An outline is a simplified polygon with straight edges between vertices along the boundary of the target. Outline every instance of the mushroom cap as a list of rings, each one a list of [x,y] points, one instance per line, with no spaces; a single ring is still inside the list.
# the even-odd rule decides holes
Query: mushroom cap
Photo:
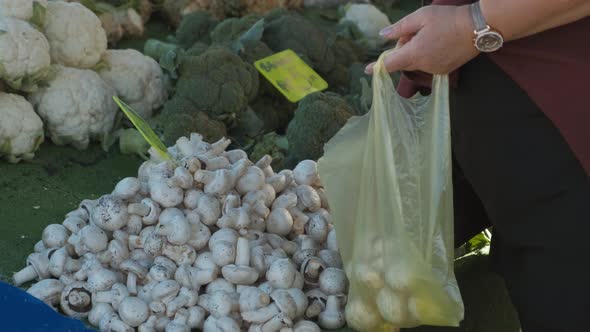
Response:
[[[142,300],[136,297],[126,297],[120,304],[118,310],[119,315],[123,321],[127,324],[132,327],[137,327],[147,320],[149,316],[149,309],[147,304]]]
[[[126,177],[119,181],[116,185],[114,189],[112,194],[122,199],[128,199],[132,198],[139,192],[141,185],[140,181],[134,177]]]
[[[158,221],[161,210],[160,206],[154,201],[149,198],[145,198],[141,200],[141,203],[149,207],[150,211],[147,215],[143,217],[143,221],[147,224],[153,224],[157,222]]]
[[[294,281],[296,276],[296,271],[295,267],[291,261],[287,258],[281,258],[274,261],[270,266],[266,273],[266,278],[274,288],[284,288],[282,289],[290,288]]]
[[[325,294],[330,295],[338,295],[347,293],[348,289],[349,282],[344,271],[340,269],[334,268],[327,268],[320,274],[319,283],[320,288]]]
[[[158,300],[162,301],[174,298],[178,293],[181,287],[177,281],[169,279],[171,280],[165,280],[158,283],[154,286],[151,292],[151,296],[153,300]]]
[[[59,302],[64,287],[63,283],[56,279],[43,279],[36,283],[31,286],[27,291],[31,295],[45,302],[53,305]]]
[[[118,274],[111,270],[104,268],[99,268],[88,275],[87,283],[87,287],[93,292],[101,291],[109,289],[116,283],[120,280]]]
[[[104,230],[93,224],[90,224],[83,227],[80,231],[80,240],[84,248],[85,249],[91,252],[96,253],[100,252],[106,249],[108,245],[108,239],[107,235]]]
[[[139,279],[142,279],[146,277],[148,270],[138,262],[132,259],[128,259],[124,261],[119,265],[119,269],[122,271],[130,273],[134,273]]]
[[[112,298],[112,305],[114,309],[118,309],[119,306],[123,299],[124,299],[129,296],[129,292],[127,286],[121,283],[117,283],[112,286],[111,290]]]
[[[69,233],[67,229],[63,225],[59,224],[50,224],[43,229],[42,236],[42,240],[46,248],[59,248],[64,246],[67,242],[68,236],[69,238]]]
[[[308,299],[304,292],[300,289],[296,288],[291,288],[287,290],[287,291],[295,301],[297,308],[296,318],[304,317],[303,316],[309,304]]]
[[[249,266],[240,266],[232,264],[222,267],[222,274],[225,279],[230,282],[237,285],[252,285],[258,280],[259,274],[256,269]]]
[[[287,236],[291,232],[293,225],[293,219],[291,215],[287,209],[283,208],[275,208],[269,213],[267,220],[267,232],[275,234],[282,236]]]
[[[90,217],[91,222],[103,229],[107,231],[114,231],[125,226],[128,220],[128,216],[127,207],[121,199],[113,195],[105,195],[98,199],[97,205],[92,209]]]
[[[49,272],[55,277],[59,277],[63,272],[64,267],[69,256],[67,251],[65,247],[55,250],[51,255],[49,259],[48,268]]]
[[[84,282],[74,282],[64,288],[61,294],[60,305],[64,313],[71,317],[78,318],[83,318],[88,316],[92,308],[92,291]]]
[[[114,310],[110,304],[106,303],[98,303],[94,304],[92,309],[89,313],[88,317],[88,321],[94,326],[98,326],[101,319],[105,316],[114,313]]]
[[[297,316],[298,310],[297,304],[289,292],[285,289],[274,289],[270,295],[271,298],[277,306],[281,312],[288,318],[293,319]]]
[[[32,266],[40,280],[49,277],[49,256],[55,252],[55,249],[47,249],[40,253],[33,253],[28,256],[26,261],[27,265]]]
[[[321,329],[315,322],[307,320],[301,320],[294,324],[293,328],[292,328],[294,332],[321,332]]]

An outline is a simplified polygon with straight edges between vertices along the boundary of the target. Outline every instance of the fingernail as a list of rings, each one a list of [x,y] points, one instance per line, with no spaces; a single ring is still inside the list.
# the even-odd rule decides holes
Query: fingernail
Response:
[[[389,27],[387,27],[383,29],[379,32],[379,34],[381,37],[385,37],[391,33],[393,29],[392,28],[390,25]]]

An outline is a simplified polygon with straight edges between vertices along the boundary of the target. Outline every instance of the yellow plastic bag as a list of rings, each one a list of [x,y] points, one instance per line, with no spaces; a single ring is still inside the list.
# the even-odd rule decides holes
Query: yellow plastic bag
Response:
[[[391,327],[406,328],[420,325],[457,326],[463,318],[464,307],[453,269],[454,248],[449,106],[448,101],[448,76],[434,75],[431,96],[416,95],[408,100],[398,95],[383,63],[385,52],[379,59],[375,67],[373,81],[373,102],[370,112],[363,116],[350,118],[347,124],[324,146],[325,154],[318,162],[319,173],[326,190],[335,226],[337,239],[350,285],[346,316],[349,326],[360,331],[382,331]]]

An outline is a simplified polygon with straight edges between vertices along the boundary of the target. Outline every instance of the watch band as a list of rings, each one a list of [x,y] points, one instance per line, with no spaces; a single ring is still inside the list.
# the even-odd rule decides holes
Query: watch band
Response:
[[[489,29],[489,27],[486,22],[481,10],[480,4],[479,0],[475,2],[470,5],[470,10],[473,20],[475,24],[475,32],[487,29]]]

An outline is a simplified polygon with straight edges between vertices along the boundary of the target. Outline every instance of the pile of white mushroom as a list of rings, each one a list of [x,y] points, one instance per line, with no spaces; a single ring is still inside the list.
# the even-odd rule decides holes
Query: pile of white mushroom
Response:
[[[111,193],[94,200],[83,200],[77,209],[67,214],[62,224],[50,224],[44,230],[24,269],[14,274],[14,283],[19,286],[36,279],[28,292],[69,316],[87,320],[102,331],[298,331],[317,331],[345,326],[344,309],[347,300],[348,284],[339,253],[324,191],[320,183],[316,163],[310,160],[302,161],[293,170],[273,171],[270,156],[253,163],[243,150],[226,150],[230,142],[227,138],[211,144],[203,141],[199,134],[178,140],[175,146],[168,148],[169,160],[164,159],[151,149],[151,159],[140,165],[138,176],[122,179]]]

